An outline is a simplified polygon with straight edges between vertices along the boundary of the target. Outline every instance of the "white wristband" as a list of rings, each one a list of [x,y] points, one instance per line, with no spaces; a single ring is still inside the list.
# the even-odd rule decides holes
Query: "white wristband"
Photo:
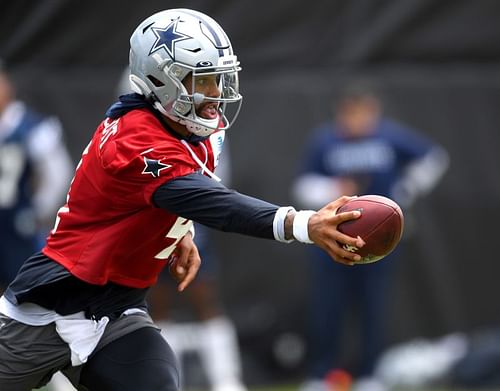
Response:
[[[303,243],[308,243],[310,244],[314,242],[309,238],[308,229],[308,222],[311,216],[316,213],[316,211],[310,210],[304,210],[302,211],[298,211],[295,216],[293,223],[293,235],[295,239]]]
[[[285,230],[284,226],[286,217],[289,211],[295,211],[295,208],[289,206],[287,207],[280,207],[276,212],[273,222],[273,231],[275,240],[286,243],[291,243],[294,239],[286,240],[285,235]]]

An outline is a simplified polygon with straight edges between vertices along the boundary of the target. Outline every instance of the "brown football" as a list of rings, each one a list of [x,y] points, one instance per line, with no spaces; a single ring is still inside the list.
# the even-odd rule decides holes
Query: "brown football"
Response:
[[[358,210],[361,212],[361,216],[357,219],[346,221],[338,226],[339,231],[350,236],[355,237],[359,236],[367,243],[360,249],[346,245],[342,245],[346,250],[360,254],[362,259],[355,263],[362,264],[376,262],[383,258],[393,251],[399,242],[402,236],[404,224],[404,217],[401,209],[398,204],[389,198],[377,195],[363,195],[349,201],[338,209],[336,213]]]

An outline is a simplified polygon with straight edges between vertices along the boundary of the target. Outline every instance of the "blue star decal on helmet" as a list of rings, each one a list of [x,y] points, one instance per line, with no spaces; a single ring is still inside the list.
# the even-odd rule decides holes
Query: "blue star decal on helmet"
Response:
[[[156,40],[150,50],[149,55],[163,48],[169,55],[175,62],[175,55],[174,51],[176,43],[180,41],[193,38],[192,37],[177,31],[177,26],[180,19],[176,19],[171,22],[168,26],[164,28],[156,27],[152,27],[152,30],[156,37]]]
[[[150,174],[154,177],[156,178],[160,176],[160,171],[164,169],[166,169],[172,167],[172,165],[162,163],[158,160],[151,159],[144,157],[144,159],[145,167],[141,174]]]

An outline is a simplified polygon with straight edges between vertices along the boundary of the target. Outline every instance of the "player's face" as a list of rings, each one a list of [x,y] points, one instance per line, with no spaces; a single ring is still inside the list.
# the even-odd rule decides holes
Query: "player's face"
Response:
[[[349,135],[356,137],[361,137],[371,133],[374,129],[379,119],[380,113],[380,106],[376,100],[369,98],[364,98],[356,101],[347,101],[341,104],[337,114],[337,118],[343,129],[348,132]]]
[[[183,81],[183,83],[190,94],[198,93],[210,98],[218,98],[221,96],[221,92],[219,88],[219,75],[194,75],[194,81],[191,73]],[[205,100],[196,105],[196,114],[200,117],[207,119],[213,119],[218,117],[218,103]]]

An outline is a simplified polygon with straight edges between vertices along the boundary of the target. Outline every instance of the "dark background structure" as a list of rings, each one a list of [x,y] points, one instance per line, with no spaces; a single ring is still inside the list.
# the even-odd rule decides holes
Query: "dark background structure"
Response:
[[[431,338],[455,331],[468,332],[483,328],[499,326],[500,262],[497,255],[500,188],[498,169],[500,165],[500,3],[496,0],[379,0],[255,1],[233,0],[140,1],[0,0],[0,54],[18,85],[19,96],[43,111],[61,116],[70,150],[76,162],[108,105],[114,101],[116,86],[128,57],[128,38],[137,24],[155,11],[177,7],[194,8],[212,15],[225,29],[242,64],[241,89],[245,99],[238,123],[229,131],[235,189],[285,206],[292,203],[290,189],[304,141],[313,125],[330,117],[331,103],[339,85],[352,78],[369,77],[378,83],[386,101],[386,113],[434,138],[450,152],[451,166],[441,185],[427,199],[419,201],[407,215],[407,227],[392,291],[392,308],[389,323],[392,344],[418,336]],[[290,375],[300,364],[300,341],[303,331],[308,284],[306,255],[304,245],[287,245],[229,234],[216,235],[224,261],[222,289],[227,307],[239,330],[248,370],[268,379]],[[296,351],[297,362],[290,359]]]

